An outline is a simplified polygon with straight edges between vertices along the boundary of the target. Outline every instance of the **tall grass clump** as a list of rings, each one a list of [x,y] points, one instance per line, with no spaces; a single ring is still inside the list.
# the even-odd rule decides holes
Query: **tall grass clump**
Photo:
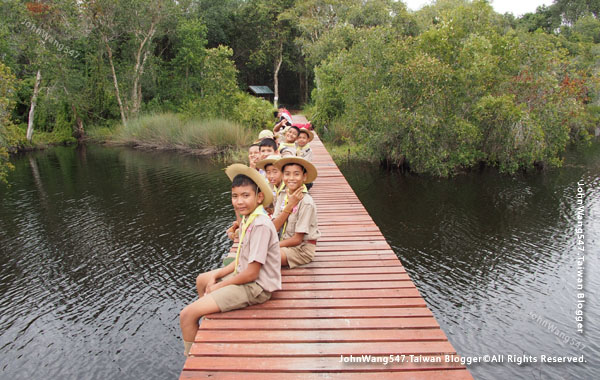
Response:
[[[129,121],[126,126],[120,125],[111,139],[114,143],[158,149],[174,149],[192,151],[203,154],[210,154],[226,152],[249,144],[254,132],[234,122],[216,119],[209,120],[191,119],[187,120],[175,114],[169,113],[146,115]]]

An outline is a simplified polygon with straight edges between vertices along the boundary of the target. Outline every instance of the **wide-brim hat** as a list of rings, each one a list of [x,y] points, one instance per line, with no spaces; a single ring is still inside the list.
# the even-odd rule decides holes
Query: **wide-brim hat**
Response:
[[[305,183],[312,183],[317,177],[317,170],[315,166],[310,162],[304,159],[304,158],[292,156],[293,157],[285,157],[278,160],[273,164],[282,171],[284,166],[288,164],[297,164],[301,166],[306,170],[307,178]]]
[[[264,129],[266,130],[263,130],[259,133],[258,138],[261,140],[265,138],[273,138],[274,136],[273,132],[270,130]]]
[[[314,138],[314,132],[308,129],[304,128],[299,128],[299,133],[301,133],[303,132],[308,134],[308,142],[311,142]]]
[[[281,159],[281,155],[269,155],[268,157],[264,159],[257,162],[256,164],[256,168],[265,170],[265,166],[272,164],[273,164],[280,159]]]
[[[249,167],[243,164],[232,164],[225,169],[225,172],[231,181],[238,175],[241,174],[246,176],[250,178],[260,189],[264,196],[264,201],[263,199],[262,205],[266,207],[273,203],[273,194],[271,189],[265,177],[261,174],[255,169]]]

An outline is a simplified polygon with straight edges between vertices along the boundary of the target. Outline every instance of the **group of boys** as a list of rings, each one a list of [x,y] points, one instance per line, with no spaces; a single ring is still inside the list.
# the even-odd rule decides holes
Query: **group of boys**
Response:
[[[225,171],[232,182],[231,197],[237,219],[227,231],[229,238],[238,242],[235,258],[226,259],[222,268],[200,274],[195,281],[199,299],[184,308],[179,315],[186,356],[188,355],[198,329],[198,322],[204,315],[238,309],[267,301],[273,292],[281,289],[281,266],[287,266],[291,268],[311,262],[314,258],[317,241],[321,235],[318,226],[316,205],[308,190],[317,176],[317,170],[311,162],[313,153],[307,145],[314,137],[312,131],[286,124],[290,121],[283,115],[273,130],[277,135],[286,126],[279,137],[268,130],[261,132],[258,140],[249,149],[249,166],[242,164],[231,164]]]

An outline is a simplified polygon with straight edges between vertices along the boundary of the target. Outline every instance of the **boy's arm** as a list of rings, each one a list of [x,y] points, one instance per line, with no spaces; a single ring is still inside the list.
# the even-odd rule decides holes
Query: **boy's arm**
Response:
[[[286,206],[278,216],[272,220],[276,230],[279,231],[286,222],[294,207],[303,199],[304,195],[302,191],[302,186],[293,193],[288,197],[288,203]]]
[[[231,263],[224,267],[209,272],[207,273],[211,274],[211,279],[207,282],[205,294],[209,293],[208,292],[208,289],[217,282],[217,280],[233,272],[235,268],[235,260],[231,262]]]
[[[276,124],[273,130],[276,134],[280,129],[287,121],[287,119],[283,118],[281,121]]]
[[[305,233],[301,233],[297,232],[299,233],[295,233],[292,237],[281,241],[280,243],[280,247],[291,247],[300,245],[303,242]]]
[[[257,280],[262,264],[255,261],[250,263],[246,269],[238,274],[223,281],[207,286],[205,294],[207,294],[225,286],[230,285],[241,285]],[[234,261],[222,270],[231,266],[235,265]]]

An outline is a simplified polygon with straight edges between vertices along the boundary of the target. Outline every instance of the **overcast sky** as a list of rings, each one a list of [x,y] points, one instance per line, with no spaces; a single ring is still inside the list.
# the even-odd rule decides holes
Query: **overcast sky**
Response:
[[[501,14],[507,13],[513,13],[516,17],[526,13],[534,13],[537,7],[541,5],[545,5],[547,6],[552,4],[554,0],[492,0],[491,3],[495,11]],[[432,0],[401,0],[412,10],[418,10],[424,5],[431,4]]]

